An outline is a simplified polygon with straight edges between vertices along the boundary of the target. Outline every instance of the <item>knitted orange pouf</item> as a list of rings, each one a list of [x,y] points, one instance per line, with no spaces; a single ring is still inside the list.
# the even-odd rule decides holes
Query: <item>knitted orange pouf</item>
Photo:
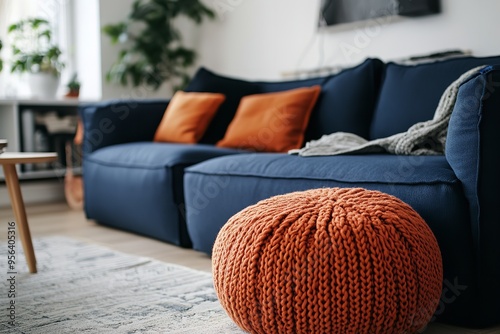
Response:
[[[273,197],[243,210],[231,218],[219,233],[213,249],[213,272],[215,288],[221,303],[231,318],[243,329],[251,333],[413,333],[423,328],[430,320],[439,302],[442,283],[442,261],[435,237],[424,221],[411,207],[395,197],[375,191],[333,188],[312,190]]]

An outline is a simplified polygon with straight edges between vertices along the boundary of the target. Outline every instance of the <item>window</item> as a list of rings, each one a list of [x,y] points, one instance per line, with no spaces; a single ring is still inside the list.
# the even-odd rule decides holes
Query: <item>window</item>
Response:
[[[3,42],[2,58],[4,59],[4,70],[0,76],[0,92],[4,92],[7,97],[23,96],[22,92],[26,91],[26,81],[24,77],[17,74],[11,74],[10,69],[9,62],[11,51],[7,29],[13,23],[25,18],[34,17],[42,17],[48,20],[51,24],[53,28],[53,41],[60,47],[66,67],[61,76],[61,83],[67,82],[73,71],[74,65],[74,51],[71,43],[73,28],[71,22],[71,4],[69,0],[0,0],[0,38]]]

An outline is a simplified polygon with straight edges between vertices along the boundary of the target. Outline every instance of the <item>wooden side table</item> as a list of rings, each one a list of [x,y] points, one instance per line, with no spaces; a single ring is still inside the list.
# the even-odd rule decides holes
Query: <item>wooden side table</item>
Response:
[[[14,153],[6,152],[1,154],[0,155],[0,164],[2,165],[5,177],[6,184],[9,192],[12,207],[16,219],[22,245],[25,253],[26,259],[30,273],[37,273],[36,260],[24,204],[18,178],[17,172],[15,166],[16,164],[35,163],[52,162],[57,160],[57,153]]]

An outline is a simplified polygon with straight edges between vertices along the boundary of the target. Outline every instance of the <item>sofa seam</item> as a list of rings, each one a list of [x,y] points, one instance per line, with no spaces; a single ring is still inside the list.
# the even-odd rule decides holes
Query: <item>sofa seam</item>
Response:
[[[254,178],[265,179],[293,180],[300,180],[323,181],[333,181],[343,183],[359,183],[382,184],[389,184],[387,185],[395,184],[408,185],[443,184],[447,184],[454,185],[461,182],[458,180],[436,181],[418,182],[394,182],[372,181],[365,181],[367,180],[359,181],[350,181],[342,180],[331,178],[325,179],[327,178],[299,177],[272,177],[259,175],[255,175],[229,174],[222,174],[208,173],[196,171],[190,171],[186,170],[184,174],[185,176],[188,174],[195,174],[209,176],[219,176],[226,177],[230,176],[235,177]]]
[[[134,166],[122,164],[106,162],[99,160],[98,160],[91,158],[85,158],[84,161],[90,162],[101,165],[101,166],[110,167],[115,167],[129,169],[139,169],[154,170],[158,170],[166,168],[171,168],[175,167],[179,165],[186,165],[186,162],[179,163],[173,164],[166,164],[159,166],[154,167],[146,165],[142,165],[140,166],[134,165]],[[191,166],[196,164],[200,162],[193,161],[195,162],[187,162],[188,165]]]

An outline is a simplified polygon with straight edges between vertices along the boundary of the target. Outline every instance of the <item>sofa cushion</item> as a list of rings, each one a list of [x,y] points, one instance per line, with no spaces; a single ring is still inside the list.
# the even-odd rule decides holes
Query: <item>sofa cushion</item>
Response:
[[[322,92],[313,111],[305,137],[306,141],[319,138],[323,135],[341,131],[353,133],[368,139],[370,125],[378,94],[384,63],[378,59],[367,59],[361,64],[344,70],[336,74],[323,78],[309,79],[296,82],[292,81],[279,83],[265,82],[257,82],[262,92],[270,92],[320,84],[322,85]]]
[[[204,68],[200,68],[185,91],[192,92],[217,92],[226,95],[226,100],[221,106],[200,142],[214,144],[223,137],[227,128],[235,114],[241,98],[246,95],[268,93],[318,85],[322,85],[322,91],[315,107],[312,112],[311,117],[305,137],[305,141],[319,138],[324,134],[328,134],[339,131],[351,132],[368,139],[370,125],[380,85],[380,80],[384,64],[379,59],[368,59],[360,65],[346,69],[337,74],[324,77],[297,80],[269,82],[265,81],[257,81],[253,82],[226,77],[216,74]]]
[[[205,134],[200,141],[202,143],[215,144],[224,137],[226,130],[233,118],[239,105],[241,98],[248,95],[283,91],[297,88],[314,86],[315,85],[320,85],[325,81],[325,77],[321,77],[310,79],[269,82],[264,81],[258,82],[249,81],[218,75],[207,69],[202,67],[197,72],[185,90],[187,92],[206,92],[221,93],[226,96],[226,100],[220,107],[217,113],[210,124]]]
[[[230,124],[223,139],[217,143],[217,147],[232,147],[267,152],[287,152],[301,147],[304,139],[304,134],[309,121],[311,112],[315,105],[321,90],[320,86],[311,86],[278,92],[252,95],[242,98],[234,119]]]
[[[191,145],[139,142],[105,147],[85,156],[84,165],[85,207],[88,218],[94,219],[103,224],[131,231],[183,246],[189,246],[190,242],[186,230],[184,216],[183,173],[185,167],[217,156],[239,153],[238,151],[205,145]]]
[[[155,133],[154,141],[159,142],[186,143],[196,143],[200,140],[221,104],[224,102],[225,98],[224,94],[216,93],[184,92],[178,90],[172,98],[166,109],[165,113]]]
[[[402,156],[383,154],[304,157],[292,155],[269,153],[252,153],[235,156],[214,159],[188,168],[186,172],[236,176],[269,178],[277,180],[284,179],[292,181],[301,179],[332,180],[348,183],[355,183],[359,182],[368,183],[399,184],[428,184],[437,182],[458,183],[456,176],[444,156]]]
[[[346,187],[361,186],[388,192],[415,206],[424,218],[435,217],[433,222],[438,223],[437,216],[450,214],[441,210],[433,211],[431,203],[426,196],[442,196],[447,193],[449,198],[443,197],[435,205],[467,215],[463,193],[461,184],[448,164],[444,156],[405,156],[383,155],[308,157],[307,158],[291,155],[267,153],[257,153],[217,158],[186,168],[185,182],[186,198],[188,202],[188,224],[193,223],[195,218],[202,217],[204,225],[208,228],[218,229],[229,217],[245,207],[273,195],[325,186],[333,186]],[[217,197],[203,198],[203,189],[216,179],[220,178],[221,189]],[[457,227],[461,224],[469,225],[468,218],[457,215]],[[196,205],[209,199],[209,205],[203,205],[203,209]],[[205,240],[209,243],[209,239],[203,234]],[[441,235],[446,232],[443,228]]]
[[[133,143],[115,145],[102,149],[88,156],[87,160],[108,165],[113,165],[117,167],[138,168],[144,168],[153,169],[158,168],[173,167],[177,165],[190,165],[216,157],[231,154],[242,153],[242,151],[224,148],[218,148],[214,146],[201,144],[197,145],[193,145],[169,143],[159,143],[137,142]]]
[[[384,65],[379,59],[367,59],[364,63],[352,68],[346,69],[339,73],[328,78],[322,86],[322,93],[312,114],[306,135],[306,142],[315,139],[319,139],[322,135],[342,131],[356,134],[364,138],[368,138],[370,126],[379,91],[382,73]]]
[[[260,93],[258,86],[252,82],[226,77],[214,73],[204,68],[200,68],[184,91],[189,92],[203,92],[220,93],[225,95],[226,99],[219,109],[206,131],[200,142],[210,144],[215,144],[218,140],[222,139],[228,126],[233,118],[242,97],[247,95]]]
[[[83,145],[82,149],[85,154],[89,154],[94,151],[107,146],[132,142],[148,141],[152,141],[156,130],[163,116],[170,100],[163,99],[149,100],[127,99],[125,100],[111,100],[99,102],[85,103],[80,104],[78,108],[79,115],[82,119],[83,131]]]
[[[440,98],[445,89],[464,72],[477,66],[491,64],[500,64],[500,57],[488,57],[484,58],[464,57],[425,64],[408,66],[391,63],[386,65],[383,81],[370,132],[370,139],[382,138],[405,131],[415,123],[432,119]]]

